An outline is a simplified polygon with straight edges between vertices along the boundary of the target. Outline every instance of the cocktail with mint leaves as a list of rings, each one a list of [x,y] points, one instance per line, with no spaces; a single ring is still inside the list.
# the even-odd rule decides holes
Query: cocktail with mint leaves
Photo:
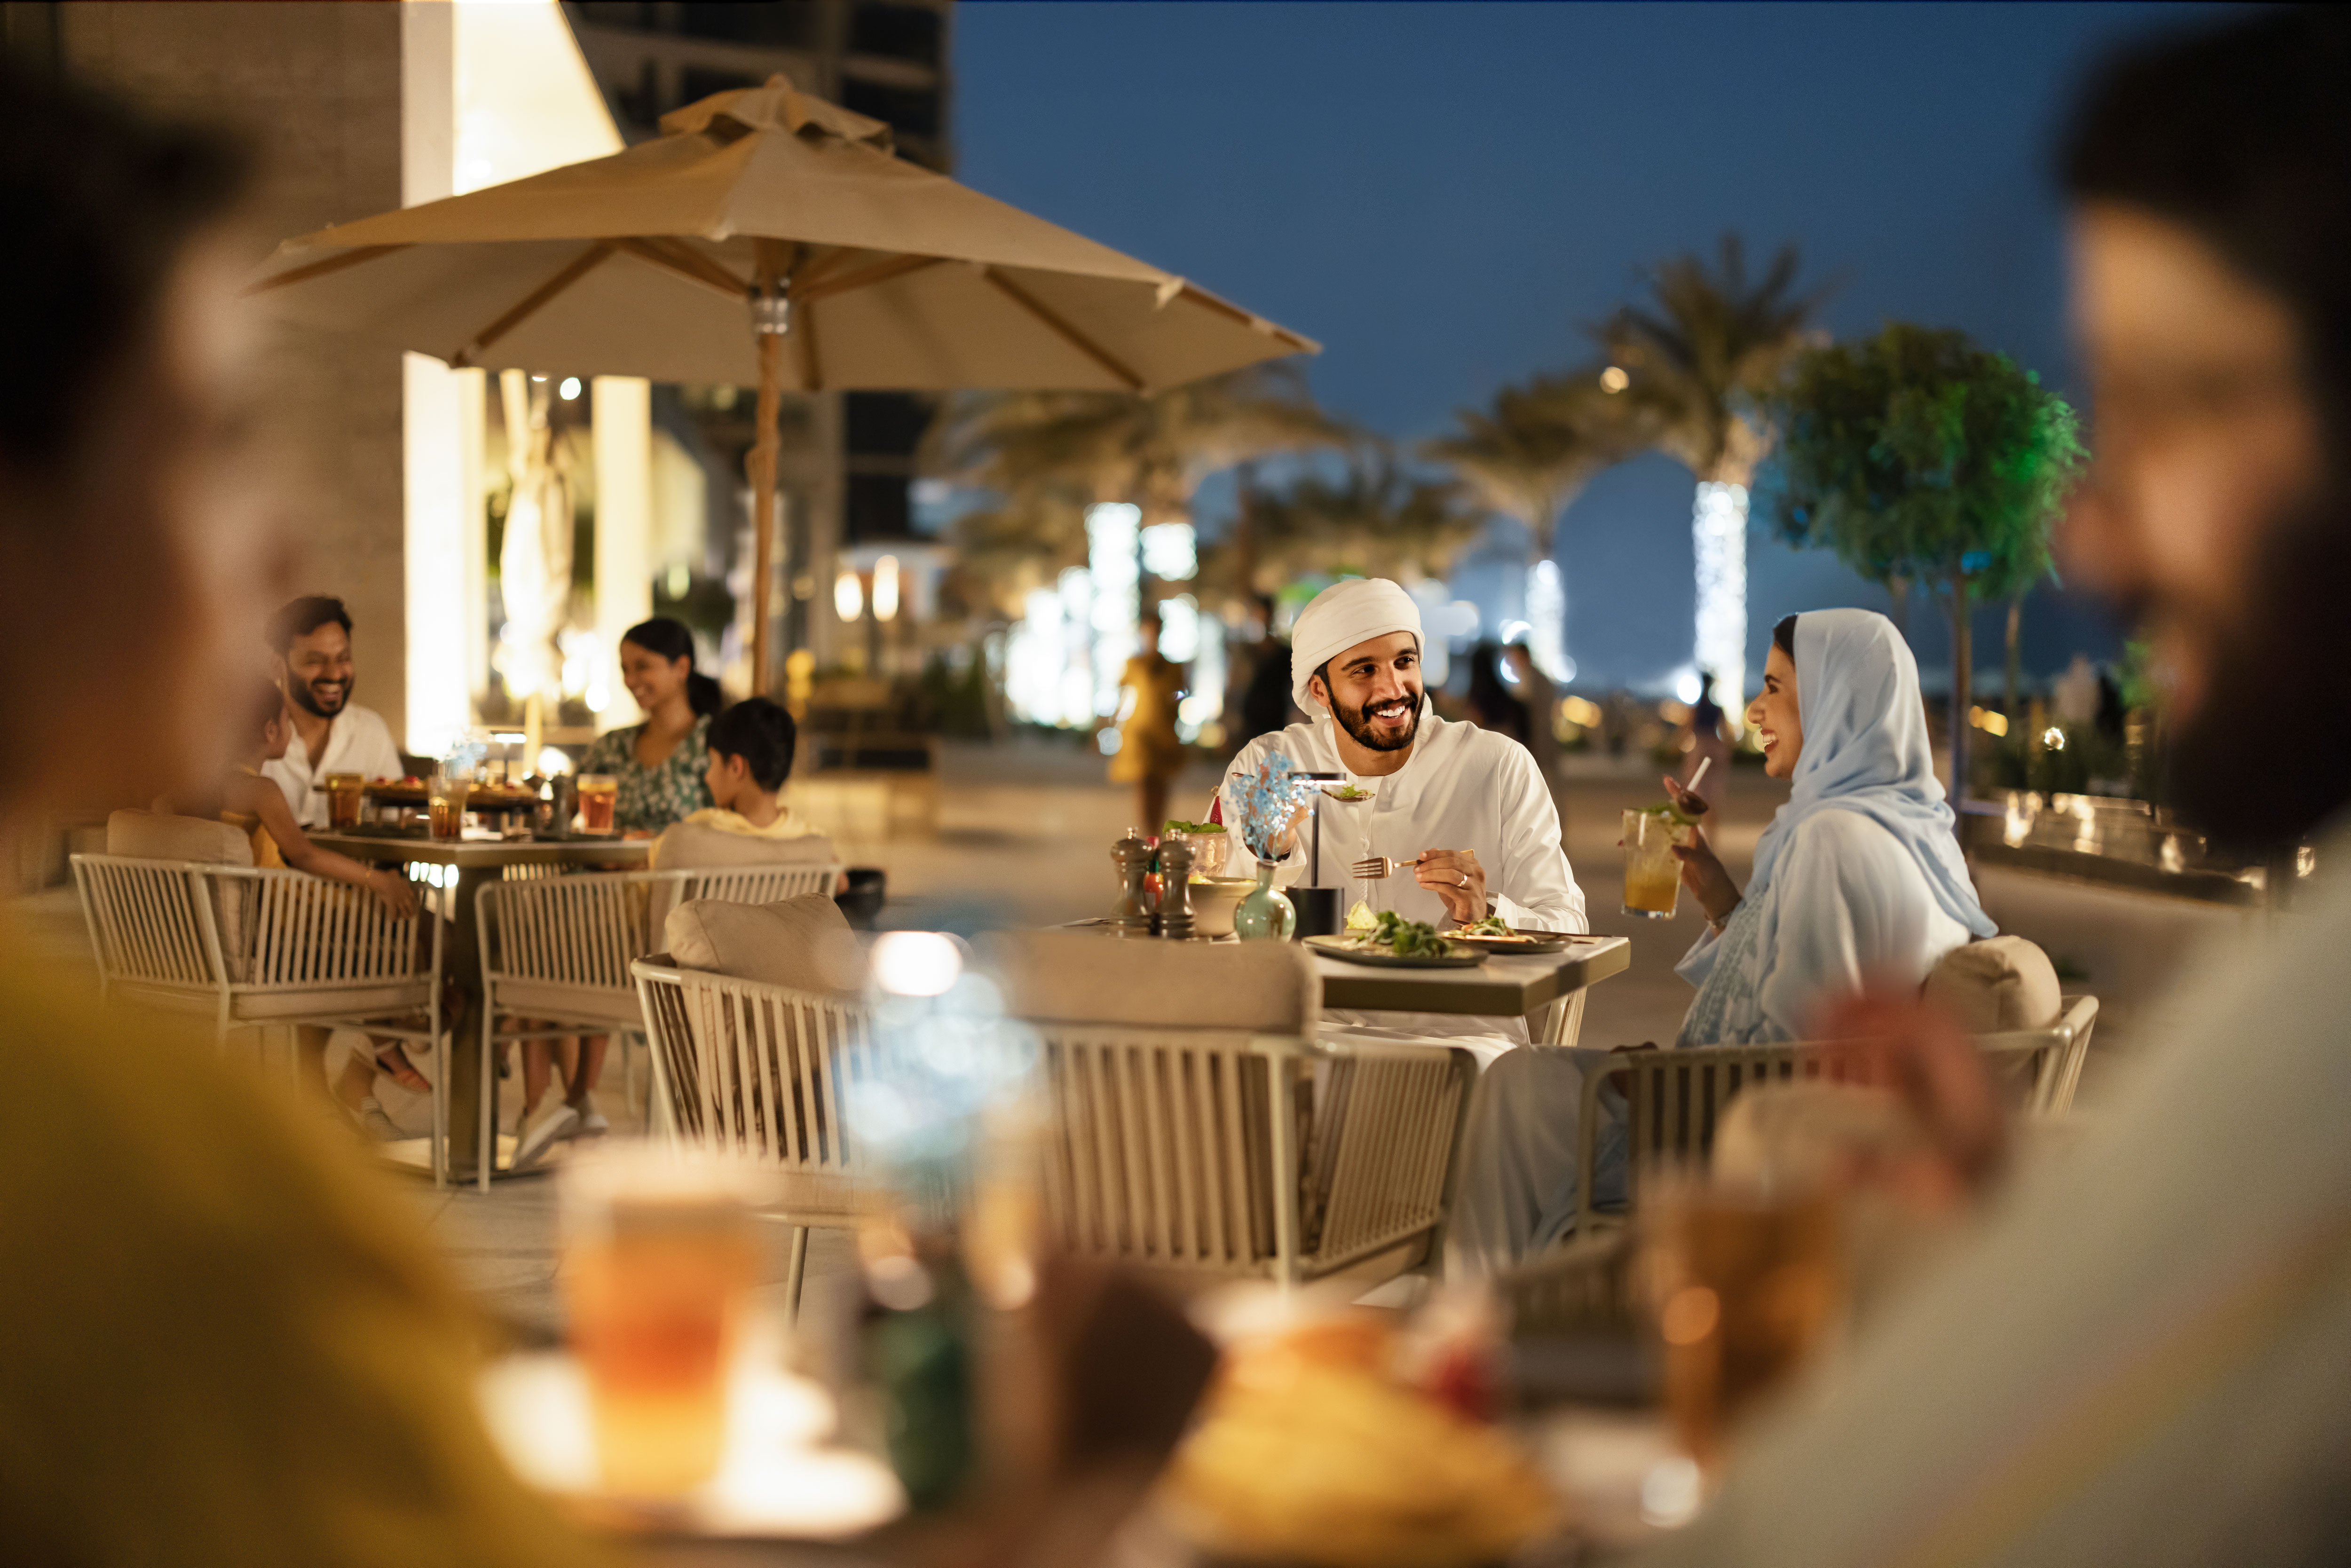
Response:
[[[1625,858],[1625,879],[1623,909],[1625,914],[1661,919],[1670,919],[1676,911],[1680,881],[1680,863],[1672,852],[1675,844],[1689,844],[1696,821],[1668,804],[1623,811],[1623,842]]]

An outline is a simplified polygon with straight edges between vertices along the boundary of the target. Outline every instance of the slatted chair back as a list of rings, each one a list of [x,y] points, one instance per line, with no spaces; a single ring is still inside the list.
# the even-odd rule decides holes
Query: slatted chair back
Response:
[[[477,910],[486,991],[493,1009],[534,1009],[553,1018],[608,1021],[634,1017],[637,991],[630,966],[661,946],[658,915],[692,898],[758,904],[811,893],[831,893],[839,865],[783,864],[577,875],[486,884],[478,894]]]
[[[682,1144],[789,1172],[852,1185],[875,1175],[847,1127],[847,1098],[853,1085],[874,1079],[883,1070],[868,1011],[860,1001],[674,967],[659,955],[632,965],[655,1061],[656,1097],[672,1134]]]
[[[1044,1186],[1050,1231],[1066,1250],[1106,1260],[1209,1274],[1270,1276],[1287,1283],[1335,1272],[1419,1240],[1426,1256],[1440,1231],[1473,1065],[1466,1052],[1415,1047],[1319,1047],[1303,1040],[1241,1032],[1058,1023],[1037,1023],[1050,1122]]]
[[[293,871],[208,868],[198,874],[242,895],[221,900],[240,904],[250,913],[248,949],[230,957],[230,968],[246,976],[237,990],[276,993],[326,989],[355,989],[424,978],[433,967],[433,934],[425,924],[432,912],[429,901],[413,916],[396,917],[367,890]]]
[[[1584,1079],[1579,1124],[1578,1194],[1580,1234],[1610,1218],[1596,1207],[1595,1180],[1605,1089],[1613,1083],[1623,1096],[1628,1173],[1635,1183],[1644,1169],[1663,1160],[1703,1157],[1710,1153],[1719,1123],[1733,1099],[1756,1084],[1820,1078],[1828,1067],[1829,1042],[1813,1041],[1750,1046],[1709,1046],[1622,1053]],[[1996,1080],[2009,1086],[2018,1112],[2031,1117],[2061,1115],[2070,1109],[2096,1021],[2098,999],[2085,996],[2066,998],[2057,1022],[2047,1028],[1974,1036]]]
[[[200,865],[84,853],[72,856],[72,867],[102,987],[107,994],[126,987],[147,995],[211,1003],[226,985],[216,918]]]

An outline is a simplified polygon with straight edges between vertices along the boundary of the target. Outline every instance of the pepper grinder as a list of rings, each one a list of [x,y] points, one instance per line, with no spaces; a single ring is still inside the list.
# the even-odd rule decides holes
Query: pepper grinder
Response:
[[[1180,837],[1171,837],[1163,841],[1159,851],[1162,876],[1162,888],[1158,911],[1159,936],[1173,939],[1190,939],[1194,934],[1194,917],[1189,904],[1188,881],[1195,852],[1191,844]]]
[[[1149,936],[1153,923],[1153,913],[1145,884],[1154,847],[1140,837],[1130,835],[1113,843],[1111,854],[1123,883],[1120,896],[1110,920],[1116,936]]]

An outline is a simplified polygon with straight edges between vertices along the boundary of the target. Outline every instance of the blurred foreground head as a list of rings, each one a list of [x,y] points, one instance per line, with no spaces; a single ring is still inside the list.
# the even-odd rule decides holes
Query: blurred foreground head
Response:
[[[225,743],[244,732],[266,549],[233,470],[241,445],[243,350],[234,302],[238,264],[221,230],[243,179],[240,156],[212,135],[159,123],[70,85],[0,63],[0,232],[8,237],[10,279],[0,294],[0,672],[10,710],[0,730],[0,829],[26,810],[50,805],[111,806],[137,801],[216,766]]]
[[[2074,318],[2092,380],[2094,467],[2065,532],[2063,555],[2071,580],[2113,597],[2142,620],[2172,686],[2170,768],[2179,804],[2218,837],[2250,848],[2290,842],[2334,813],[2351,794],[2351,677],[2344,676],[2351,559],[2351,18],[2328,10],[2265,10],[2218,31],[2169,38],[2119,57],[2093,83],[2064,153],[2064,177],[2074,204]]]

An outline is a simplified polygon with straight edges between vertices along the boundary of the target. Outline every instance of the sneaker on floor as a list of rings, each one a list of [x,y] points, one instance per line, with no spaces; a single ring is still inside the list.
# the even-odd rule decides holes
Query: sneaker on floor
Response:
[[[391,1120],[377,1098],[368,1095],[351,1113],[360,1127],[368,1136],[381,1142],[396,1142],[407,1135]]]
[[[598,1106],[592,1092],[575,1107],[580,1114],[578,1136],[602,1136],[611,1131],[610,1122]]]
[[[547,1102],[527,1118],[521,1126],[511,1168],[518,1171],[536,1164],[554,1144],[577,1133],[580,1122],[579,1113],[560,1097],[549,1095]]]

